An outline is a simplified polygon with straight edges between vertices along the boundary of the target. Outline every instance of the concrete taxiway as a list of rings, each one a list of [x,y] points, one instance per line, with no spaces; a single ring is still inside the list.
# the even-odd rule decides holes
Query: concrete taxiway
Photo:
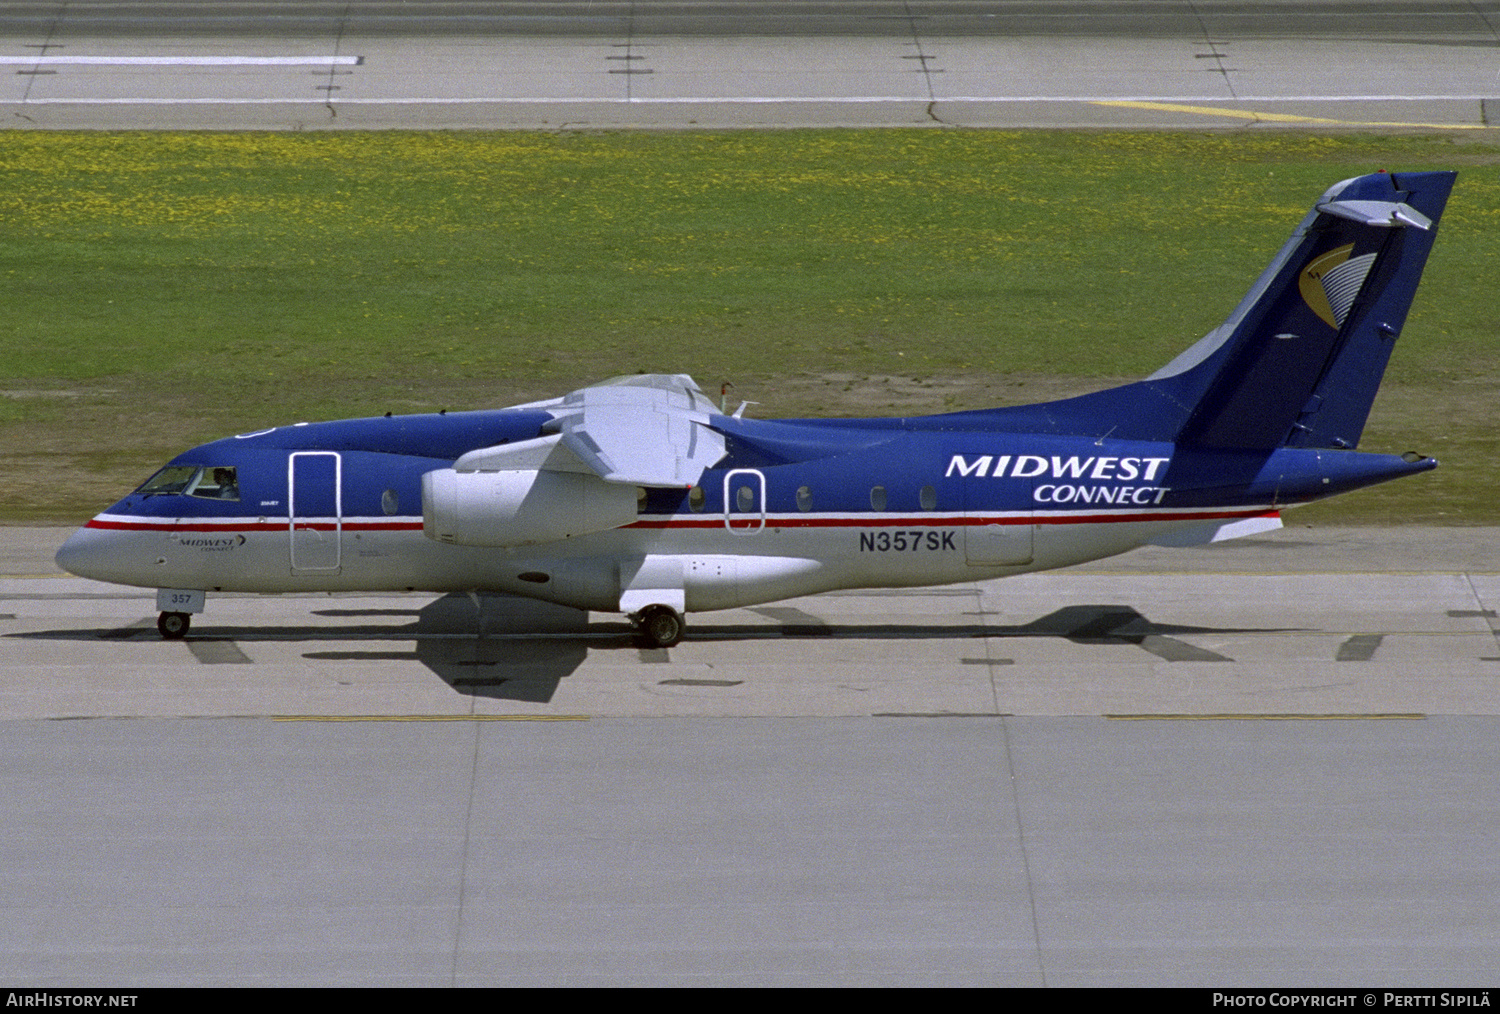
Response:
[[[65,532],[0,528],[0,790],[3,920],[0,976],[22,985],[869,984],[1483,986],[1500,962],[1496,783],[1500,532],[1484,529],[1292,530],[1200,550],[1148,550],[1071,571],[945,589],[846,593],[694,617],[688,641],[667,651],[637,649],[616,620],[498,599],[421,596],[216,597],[185,643],[157,638],[150,594],[56,575],[47,556]]]
[[[1495,715],[1500,662],[1500,533],[1487,529],[1287,530],[1198,551],[1149,550],[1074,570],[934,589],[851,591],[690,617],[688,639],[672,649],[640,649],[620,618],[505,597],[407,594],[369,595],[214,596],[186,641],[163,642],[155,630],[154,593],[47,573],[46,557],[62,531],[0,529],[0,556],[17,575],[1,579],[0,718],[358,715],[816,716],[1377,713]]]
[[[892,2],[785,4],[765,3],[613,3],[293,4],[223,6],[197,2],[112,5],[22,5],[0,10],[0,118],[11,127],[263,129],[386,128],[555,128],[906,125],[997,127],[1191,128],[1256,125],[1483,131],[1500,116],[1500,3],[1441,4],[1416,15],[1406,3],[1327,0],[1257,4],[1144,5],[1118,2]]]

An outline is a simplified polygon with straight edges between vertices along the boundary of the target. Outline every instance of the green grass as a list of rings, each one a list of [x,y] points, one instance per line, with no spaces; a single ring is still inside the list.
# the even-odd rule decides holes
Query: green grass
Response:
[[[1151,372],[1222,319],[1313,201],[1332,181],[1376,169],[1460,168],[1461,178],[1390,378],[1410,391],[1399,418],[1372,421],[1370,440],[1429,434],[1458,454],[1436,509],[1428,486],[1334,516],[1495,523],[1484,472],[1497,447],[1486,418],[1497,385],[1500,147],[1428,137],[830,130],[785,132],[564,134],[512,133],[134,134],[6,132],[0,150],[0,365],[0,520],[73,519],[98,509],[185,445],[261,425],[375,412],[489,405],[564,391],[619,372],[690,372],[707,388],[729,378],[767,414],[863,411],[863,387],[834,385],[814,397],[808,383],[824,375],[993,380],[1026,375],[1098,382]],[[947,395],[902,409],[935,411],[989,405],[993,383],[938,384]],[[1443,411],[1452,390],[1484,410]]]

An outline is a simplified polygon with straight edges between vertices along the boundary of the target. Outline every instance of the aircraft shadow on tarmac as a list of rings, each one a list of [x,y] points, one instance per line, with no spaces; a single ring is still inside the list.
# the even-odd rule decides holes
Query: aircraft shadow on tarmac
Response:
[[[637,651],[641,662],[670,662],[670,650],[640,647],[625,622],[589,624],[586,611],[506,596],[450,594],[417,608],[329,608],[312,611],[325,620],[355,622],[260,626],[200,625],[185,641],[201,662],[254,662],[233,643],[281,642],[414,641],[409,651],[377,647],[306,651],[302,657],[312,662],[408,661],[422,664],[460,694],[475,697],[545,703],[553,698],[561,680],[576,672],[591,651]],[[1009,625],[980,621],[956,624],[831,622],[794,607],[772,606],[751,609],[775,624],[693,622],[686,639],[696,642],[778,639],[911,640],[952,640],[998,638],[1062,638],[1079,645],[1132,646],[1169,661],[1234,661],[1173,636],[1290,632],[1293,628],[1207,627],[1153,622],[1130,605],[1075,603],[1023,624]],[[136,625],[108,630],[61,630],[12,633],[10,637],[49,640],[149,640],[158,636],[150,619]]]

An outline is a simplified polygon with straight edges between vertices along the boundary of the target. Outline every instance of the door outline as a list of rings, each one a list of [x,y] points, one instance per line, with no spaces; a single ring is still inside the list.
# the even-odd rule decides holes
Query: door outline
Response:
[[[725,528],[738,535],[752,535],[764,530],[766,523],[766,483],[764,474],[757,469],[742,468],[729,470],[724,476],[723,499]],[[758,516],[753,510],[736,513],[734,507],[735,501],[732,497],[732,479],[740,475],[754,476],[754,480],[749,487],[759,507]],[[747,523],[737,528],[734,522],[737,517]]]
[[[329,451],[292,452],[288,459],[288,510],[290,564],[292,572],[338,572],[341,566],[342,520],[342,462],[340,453]],[[299,517],[297,503],[297,459],[321,458],[333,458],[332,503],[333,511],[329,525],[330,515],[315,513]],[[307,500],[327,491],[320,485],[308,491]],[[304,476],[304,487],[309,486],[312,476]]]

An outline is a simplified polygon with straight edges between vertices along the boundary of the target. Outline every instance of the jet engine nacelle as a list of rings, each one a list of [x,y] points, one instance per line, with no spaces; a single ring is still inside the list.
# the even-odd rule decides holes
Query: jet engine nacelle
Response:
[[[491,472],[461,472],[444,469],[423,474],[423,519],[425,536],[440,542],[467,546],[508,547],[544,543],[617,528],[636,521],[638,491],[636,486],[605,482],[590,474],[544,470],[522,470]]]

